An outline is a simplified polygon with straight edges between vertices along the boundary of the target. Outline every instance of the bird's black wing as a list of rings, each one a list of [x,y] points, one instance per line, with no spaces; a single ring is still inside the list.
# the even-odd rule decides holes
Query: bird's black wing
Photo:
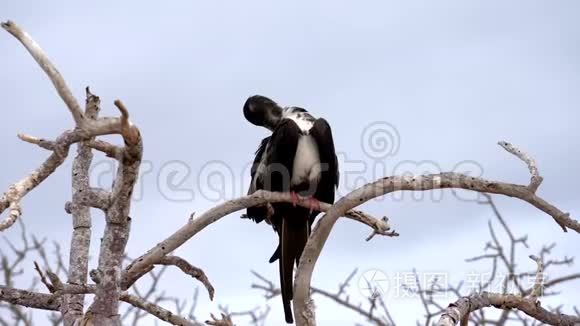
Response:
[[[266,150],[271,137],[265,137],[261,142],[255,154],[254,162],[251,167],[251,180],[248,192],[248,196],[258,190],[263,189],[263,181],[264,179],[262,173],[258,173],[260,164],[265,161]],[[256,206],[247,208],[246,216],[244,214],[242,217],[251,219],[257,223],[261,222],[266,218],[268,213],[266,206]]]
[[[314,197],[320,201],[325,202],[330,204],[334,203],[335,190],[338,186],[339,180],[339,173],[338,162],[335,150],[331,128],[327,121],[322,118],[320,118],[315,121],[313,126],[310,130],[310,134],[316,142],[318,147],[319,155],[321,166],[321,177],[317,188]]]
[[[258,168],[259,164],[263,158],[263,156],[265,153],[268,144],[271,138],[271,136],[265,138],[261,141],[259,146],[255,153],[255,156],[253,164],[251,168],[251,176],[253,180],[255,176]]]

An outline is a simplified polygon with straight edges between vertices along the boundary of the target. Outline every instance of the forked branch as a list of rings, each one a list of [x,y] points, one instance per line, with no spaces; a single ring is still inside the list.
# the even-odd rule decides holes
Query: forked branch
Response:
[[[469,190],[485,193],[498,194],[518,198],[527,202],[551,216],[565,232],[569,227],[580,234],[580,223],[547,201],[536,195],[537,186],[541,180],[534,162],[525,154],[512,145],[506,142],[499,142],[501,146],[524,161],[528,166],[532,176],[531,183],[527,186],[488,180],[458,173],[448,172],[444,173],[413,176],[399,176],[387,177],[366,185],[350,193],[341,199],[329,209],[314,229],[308,241],[301,257],[296,277],[293,303],[295,318],[297,325],[316,325],[314,313],[311,309],[313,305],[310,296],[312,274],[317,260],[332,229],[338,218],[351,209],[377,197],[397,191],[421,191],[437,189],[453,188]]]

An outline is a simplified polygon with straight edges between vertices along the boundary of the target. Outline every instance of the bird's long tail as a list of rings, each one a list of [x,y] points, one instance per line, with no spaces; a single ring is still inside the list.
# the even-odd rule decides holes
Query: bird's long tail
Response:
[[[282,231],[280,237],[281,254],[280,265],[280,275],[281,291],[286,323],[293,323],[293,316],[291,306],[291,301],[293,297],[293,270],[294,264],[298,265],[299,260],[308,239],[309,233],[307,214],[305,217],[301,216],[291,216],[283,219],[282,224]]]

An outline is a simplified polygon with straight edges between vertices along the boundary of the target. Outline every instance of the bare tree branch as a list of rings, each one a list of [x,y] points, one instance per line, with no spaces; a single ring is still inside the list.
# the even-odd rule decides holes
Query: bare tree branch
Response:
[[[171,265],[177,267],[187,274],[201,282],[207,290],[210,298],[212,301],[214,296],[215,290],[213,286],[210,282],[203,270],[192,265],[182,258],[177,256],[165,256],[156,264],[165,265]]]
[[[147,302],[136,296],[127,294],[121,294],[120,299],[132,305],[149,313],[162,320],[170,323],[174,325],[182,325],[186,326],[193,325],[200,325],[195,323],[194,323],[187,319],[174,314],[171,312],[159,306],[149,302]]]
[[[225,316],[232,317],[249,317],[251,325],[256,326],[265,326],[267,317],[270,311],[270,307],[266,306],[265,308],[257,307],[253,309],[242,311],[230,312],[227,307],[221,306],[220,305],[220,309]]]
[[[98,135],[109,134],[122,134],[127,142],[134,142],[134,137],[139,134],[135,127],[130,127],[128,130],[122,126],[118,118],[110,118],[105,121],[112,122],[109,124],[101,123],[93,125],[92,123],[87,125],[87,129],[77,129],[70,131],[66,131],[62,134],[54,141],[53,152],[43,164],[29,175],[21,180],[11,185],[0,199],[0,213],[9,208],[9,215],[4,221],[0,222],[0,231],[4,230],[12,226],[17,219],[21,215],[20,200],[49,176],[62,164],[67,157],[70,145],[90,138]],[[141,148],[140,143],[128,147],[129,150],[125,152],[126,157],[134,156],[138,156],[138,153],[130,151],[137,151]]]
[[[95,140],[88,142],[88,146],[94,149],[104,153],[107,157],[110,157],[119,160],[121,159],[122,151],[122,149],[114,145],[104,141],[100,140]]]
[[[528,167],[529,171],[531,175],[531,178],[529,186],[531,192],[535,193],[538,188],[543,180],[539,173],[535,160],[530,156],[526,153],[521,151],[510,143],[503,141],[498,142],[498,144],[510,153],[514,155],[524,162]]]
[[[1,26],[20,41],[34,58],[49,77],[74,118],[77,129],[64,132],[54,141],[49,141],[26,135],[20,134],[19,138],[23,140],[53,151],[52,155],[37,169],[28,176],[10,186],[8,190],[0,199],[0,214],[9,207],[9,213],[6,219],[0,223],[0,231],[12,226],[21,214],[20,200],[30,191],[40,184],[64,162],[71,144],[90,139],[95,136],[109,134],[121,134],[128,146],[130,156],[138,156],[136,152],[130,151],[140,151],[140,138],[138,129],[130,123],[128,112],[123,103],[117,100],[115,104],[121,112],[121,118],[103,118],[94,120],[86,118],[82,112],[78,103],[66,85],[63,78],[36,42],[25,32],[20,29],[15,23],[9,21],[1,24]],[[96,117],[97,105],[93,105]]]
[[[140,276],[145,274],[149,270],[166,255],[173,251],[206,227],[225,216],[242,209],[253,206],[276,202],[286,202],[291,203],[296,200],[290,193],[278,193],[259,190],[251,195],[228,201],[217,206],[211,209],[195,219],[189,220],[187,224],[182,227],[177,231],[131,263],[125,270],[123,281],[123,289],[130,287]],[[377,219],[359,211],[349,211],[341,214],[370,226],[378,234],[390,236],[397,236],[397,232],[390,232],[390,227],[385,219]],[[309,198],[299,197],[296,204],[308,208],[310,204]],[[320,210],[325,211],[330,209],[331,205],[324,203],[320,203]]]
[[[73,117],[75,122],[78,127],[83,127],[84,122],[84,117],[79,104],[67,86],[65,81],[55,66],[50,61],[41,48],[29,35],[13,22],[9,21],[1,24],[1,27],[18,39],[48,76],[60,96],[67,106]]]
[[[118,316],[119,300],[121,292],[121,267],[128,239],[131,218],[129,216],[132,192],[138,176],[139,168],[141,162],[142,148],[141,138],[138,129],[128,122],[128,112],[122,103],[118,99],[115,103],[122,114],[122,127],[121,131],[126,145],[117,173],[111,196],[114,200],[105,212],[106,218],[106,225],[100,248],[98,271],[101,276],[95,295],[95,299],[89,308],[89,312],[95,313],[95,319],[98,323],[103,322],[115,315],[119,324]]]
[[[234,325],[230,317],[222,313],[220,318],[215,316],[216,315],[211,314],[211,316],[212,320],[209,320],[205,322],[207,325],[218,326],[234,326]]]
[[[525,298],[517,295],[507,294],[500,294],[485,292],[471,295],[450,304],[441,317],[437,325],[442,326],[447,326],[456,325],[459,320],[468,313],[476,311],[483,308],[491,306],[502,309],[517,309],[539,321],[550,325],[567,326],[574,326],[580,323],[580,318],[578,317],[550,312],[542,307],[539,302],[531,298]]]
[[[90,166],[92,162],[93,156],[91,149],[86,145],[89,140],[78,143],[77,155],[73,161],[72,174],[72,185],[73,193],[71,205],[68,210],[72,214],[73,228],[72,236],[70,246],[68,284],[86,284],[87,280],[88,270],[89,251],[91,238],[91,228],[92,224],[90,210],[91,205],[83,204],[85,198],[93,192],[90,188],[89,175]],[[63,304],[61,307],[61,312],[65,326],[73,325],[75,320],[83,316],[84,308],[84,302],[85,298],[84,294],[70,295],[63,295]],[[95,95],[91,93],[88,87],[86,89],[86,100],[85,115],[87,119],[95,120],[100,110],[100,99]]]
[[[60,306],[60,300],[51,294],[46,294],[40,293],[8,287],[0,286],[0,300],[8,302],[12,304],[38,309],[48,310],[52,310],[57,311]]]
[[[479,288],[466,289],[470,294],[474,292],[480,293],[484,290],[490,292],[490,288],[493,282],[501,281],[503,290],[501,294],[507,295],[511,285],[515,286],[519,296],[535,301],[540,295],[551,295],[544,290],[565,282],[580,278],[580,274],[573,274],[560,277],[552,280],[544,279],[546,269],[555,262],[570,264],[573,259],[569,258],[561,259],[547,259],[555,245],[543,246],[537,256],[531,255],[540,269],[536,268],[533,272],[519,272],[515,269],[518,265],[515,259],[518,244],[528,248],[527,242],[528,236],[516,237],[500,213],[491,196],[484,194],[487,199],[479,203],[490,206],[496,219],[500,222],[508,238],[508,246],[501,242],[495,232],[490,220],[489,229],[492,241],[488,242],[484,250],[491,252],[465,260],[469,262],[487,260],[492,262],[492,271],[488,279],[478,279]],[[431,319],[438,317],[445,312],[445,305],[437,303],[435,295],[453,293],[458,300],[463,298],[462,289],[464,281],[453,287],[442,287],[436,281],[422,290],[417,277],[417,290],[411,292],[419,295],[426,312],[425,325],[431,325]],[[486,316],[483,309],[462,315],[462,326],[470,322],[474,325],[484,325],[505,326],[514,321],[520,322],[524,325],[534,325],[535,321],[517,310],[504,309],[496,316]],[[525,277],[534,278],[533,284],[528,290],[520,281]],[[499,261],[507,273],[503,279],[498,279],[499,272],[498,263]],[[562,313],[553,309],[547,309],[554,313]],[[537,295],[532,298],[531,294],[535,291]],[[477,283],[470,286],[478,287]],[[505,248],[509,248],[508,254]]]
[[[314,229],[308,241],[301,257],[296,277],[293,303],[295,318],[297,325],[316,325],[314,312],[308,309],[313,306],[310,297],[310,285],[313,270],[322,249],[337,219],[347,211],[372,199],[392,192],[404,190],[419,191],[448,188],[457,188],[487,193],[500,194],[521,199],[531,204],[551,216],[564,231],[570,228],[580,233],[580,223],[570,218],[568,213],[563,212],[535,194],[535,186],[526,186],[487,180],[453,172],[413,176],[401,176],[387,177],[364,186],[348,194],[332,206],[321,219]],[[502,146],[512,153],[516,152],[515,147],[505,142],[499,142]],[[527,154],[520,154],[519,158],[526,158]],[[537,174],[537,170],[531,169],[532,173]],[[530,166],[529,159],[526,163]],[[531,175],[533,180],[536,175]]]
[[[120,302],[126,302],[135,307],[134,325],[147,313],[175,325],[199,325],[193,316],[196,302],[192,304],[188,318],[179,316],[184,306],[176,299],[160,294],[150,301],[156,290],[158,281],[166,266],[173,265],[200,281],[213,299],[214,288],[203,271],[171,253],[206,227],[231,213],[248,207],[278,202],[296,202],[291,194],[259,191],[251,195],[228,201],[211,209],[188,223],[123,269],[122,265],[130,230],[131,219],[130,214],[131,199],[142,158],[143,146],[139,129],[129,121],[129,111],[120,100],[113,101],[121,116],[98,118],[100,99],[88,91],[84,114],[61,75],[36,42],[13,22],[8,21],[0,25],[23,45],[48,76],[75,121],[75,128],[64,132],[53,141],[24,134],[17,135],[21,140],[51,151],[50,156],[33,172],[10,186],[0,199],[0,214],[7,210],[7,215],[0,223],[0,232],[11,227],[22,215],[21,200],[54,172],[66,160],[71,145],[78,143],[77,156],[73,162],[72,199],[64,208],[72,216],[73,226],[68,268],[64,263],[57,246],[58,265],[55,274],[51,271],[42,242],[34,237],[31,246],[23,230],[24,249],[19,249],[9,242],[8,246],[17,257],[11,265],[3,252],[0,258],[6,286],[0,286],[1,308],[8,307],[17,319],[28,325],[31,321],[22,306],[61,312],[49,319],[55,324],[62,321],[66,324],[121,325]],[[500,194],[521,199],[550,215],[565,232],[569,228],[580,233],[580,223],[535,193],[543,180],[533,158],[508,142],[499,142],[500,146],[526,164],[531,175],[529,185],[510,184],[454,173],[386,177],[355,190],[332,205],[321,203],[320,207],[326,214],[319,220],[303,252],[296,277],[293,303],[297,325],[316,325],[314,304],[310,296],[311,292],[325,297],[379,325],[394,324],[382,298],[373,295],[368,298],[369,309],[351,303],[345,291],[355,272],[333,293],[310,286],[314,266],[337,219],[343,215],[373,228],[366,241],[378,234],[393,237],[399,234],[390,228],[387,217],[380,219],[352,209],[374,198],[396,191],[421,191],[446,188],[471,190],[484,193],[510,239],[510,254],[505,254],[491,222],[489,226],[492,239],[486,248],[495,252],[475,257],[471,261],[492,260],[494,279],[498,264],[504,264],[510,275],[504,282],[504,292],[499,294],[485,292],[461,298],[446,309],[432,299],[430,294],[442,290],[433,285],[417,290],[428,314],[427,324],[434,315],[433,309],[442,314],[439,325],[467,324],[471,320],[488,322],[482,308],[492,306],[502,309],[497,325],[502,326],[508,320],[527,321],[522,312],[542,322],[558,325],[571,325],[579,322],[579,317],[563,315],[558,307],[550,311],[542,307],[537,299],[545,288],[580,277],[578,273],[547,281],[543,277],[544,269],[551,265],[570,264],[573,259],[545,260],[553,246],[544,247],[538,256],[529,256],[537,262],[536,272],[515,273],[515,244],[527,245],[527,237],[515,238],[487,194]],[[16,269],[29,251],[37,251],[45,265],[45,273],[35,261],[35,268],[51,295],[14,288],[13,277],[22,274],[22,269]],[[111,191],[90,187],[89,172],[93,148],[120,162]],[[88,254],[91,238],[91,207],[101,209],[105,214],[106,224],[100,247],[97,269],[88,272]],[[257,309],[235,313],[227,313],[227,308],[222,308],[221,318],[213,316],[206,325],[232,326],[231,314],[250,316],[255,323],[265,320],[269,310]],[[94,138],[109,133],[123,136],[124,146],[120,147]],[[135,284],[145,274],[151,275],[153,283],[143,296]],[[268,286],[254,286],[265,291],[270,298],[280,294],[271,282],[256,274]],[[527,290],[518,280],[527,275],[536,275],[534,285]],[[173,313],[160,305],[165,301],[174,302],[178,313]],[[517,284],[519,295],[507,294],[507,283]],[[85,313],[84,300],[88,293],[94,294],[94,300]],[[298,198],[297,206],[309,207],[311,203],[308,198]],[[68,274],[66,283],[60,282],[59,271]],[[165,265],[158,273],[154,272],[154,265]],[[385,316],[378,316],[376,311],[382,307]],[[87,273],[95,283],[87,284]],[[0,325],[8,324],[0,316]],[[131,288],[135,295],[124,291]],[[490,281],[483,284],[482,288],[489,286]]]
[[[38,309],[58,311],[61,303],[61,296],[58,294],[44,294],[0,286],[0,299],[14,304]],[[147,312],[164,321],[177,325],[200,325],[191,321],[190,320],[179,316],[157,305],[130,294],[123,293],[119,296],[121,300]],[[72,286],[64,285],[64,288],[59,290],[64,293],[95,293],[95,287]],[[93,321],[95,321],[93,316]]]
[[[528,296],[533,300],[535,300],[543,294],[544,282],[544,265],[542,259],[536,256],[532,255],[528,256],[537,263],[537,267],[536,278],[531,292]]]
[[[129,113],[123,103],[117,99],[114,103],[121,113],[121,118],[96,118],[98,107],[98,98],[87,92],[87,118],[81,111],[79,105],[66,85],[63,78],[35,41],[12,22],[6,22],[1,25],[22,43],[50,78],[75,120],[77,129],[66,131],[53,142],[42,141],[30,136],[20,135],[21,139],[54,151],[48,160],[29,176],[11,186],[0,200],[0,213],[10,207],[9,215],[6,220],[0,224],[0,230],[6,229],[13,224],[20,215],[20,199],[44,180],[59,166],[64,162],[71,144],[90,140],[96,136],[106,134],[120,134],[124,138],[125,146],[112,193],[114,199],[106,210],[106,225],[100,251],[98,268],[100,279],[95,292],[95,300],[89,309],[95,323],[104,323],[117,315],[120,292],[121,263],[129,233],[129,221],[130,201],[134,185],[136,181],[142,153],[142,145],[139,131],[129,120]],[[74,230],[71,249],[71,265],[69,278],[70,284],[86,282],[88,249],[90,241],[90,218],[87,205],[81,205],[79,198],[83,196],[81,192],[89,190],[88,169],[91,160],[90,147],[80,144],[78,157],[73,168],[73,201],[69,208],[73,216],[73,226]],[[79,295],[70,304],[77,307],[70,309],[68,296],[62,311],[66,314],[71,313],[65,320],[70,325],[83,311],[83,297]]]

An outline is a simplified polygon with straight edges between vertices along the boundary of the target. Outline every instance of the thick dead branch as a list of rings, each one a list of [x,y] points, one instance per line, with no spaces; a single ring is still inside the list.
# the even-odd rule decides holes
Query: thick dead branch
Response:
[[[137,285],[133,285],[131,289],[135,296],[144,302],[148,302],[154,305],[159,305],[165,302],[171,302],[175,304],[176,309],[174,314],[183,316],[183,314],[185,303],[176,297],[167,296],[164,291],[159,291],[158,286],[161,279],[164,275],[167,266],[163,266],[163,268],[156,270],[158,271],[153,270],[148,273],[150,277],[150,281],[145,289],[138,288]],[[142,324],[142,320],[151,314],[150,313],[135,306],[131,305],[124,311],[121,317],[123,324],[136,326]],[[192,312],[190,315],[184,317],[191,320],[192,322],[197,323],[195,317]],[[192,304],[192,308],[197,303],[197,296],[194,296]],[[133,260],[126,256],[123,260]]]
[[[73,231],[70,246],[68,284],[87,284],[89,252],[91,237],[91,229],[92,223],[91,219],[90,208],[97,205],[90,205],[86,202],[87,197],[98,193],[90,188],[89,172],[93,157],[92,151],[86,144],[93,139],[78,143],[77,154],[73,162],[72,173],[72,187],[73,193],[71,205],[68,210],[72,216],[72,225]],[[73,325],[75,321],[83,315],[85,298],[84,294],[79,294],[73,295],[65,294],[63,297],[63,304],[61,307],[61,312],[65,326]],[[97,117],[100,110],[100,98],[91,93],[88,87],[86,89],[86,97],[85,114],[86,118],[94,121]],[[101,202],[97,196],[91,196],[91,202],[96,203]]]
[[[103,211],[108,210],[111,204],[111,193],[107,191],[100,188],[95,188],[91,187],[86,189],[79,193],[79,197],[77,202],[73,204],[72,200],[65,204],[65,210],[68,214],[72,214],[75,209],[77,209],[76,205],[80,205],[82,207],[90,207],[99,209]]]
[[[116,118],[110,118],[105,121],[111,122],[108,124],[102,123],[93,125],[92,123],[86,124],[87,129],[77,129],[70,131],[66,131],[57,138],[53,143],[53,152],[43,164],[29,175],[21,180],[11,185],[0,199],[0,214],[8,208],[9,210],[9,215],[4,221],[0,222],[0,231],[4,230],[12,226],[17,219],[21,214],[20,200],[49,176],[64,162],[68,154],[69,149],[71,145],[98,135],[109,134],[122,134],[120,119]],[[135,157],[139,156],[138,152],[142,147],[139,143],[129,146],[124,155],[132,161],[136,161]],[[135,136],[138,132],[134,126],[129,129],[134,131],[128,132],[125,130],[128,142],[133,142]]]
[[[211,209],[195,219],[190,219],[187,224],[182,227],[175,233],[152,248],[146,253],[132,262],[125,270],[123,281],[123,289],[129,288],[138,278],[146,273],[161,259],[173,251],[206,227],[225,216],[248,207],[274,202],[285,202],[292,203],[295,199],[288,193],[277,193],[260,190],[251,195],[228,201],[217,206]],[[397,232],[390,232],[390,227],[385,219],[377,219],[367,214],[357,211],[346,211],[343,215],[370,226],[378,234],[390,236],[397,236]],[[308,198],[303,197],[299,197],[297,204],[304,207],[309,208],[310,202]],[[320,209],[327,212],[332,206],[326,203],[320,203]]]
[[[11,288],[0,286],[0,300],[14,304],[37,309],[58,311],[61,304],[61,293],[79,293],[86,294],[95,292],[95,286],[79,286],[63,285],[63,289],[57,289],[57,293],[53,294],[46,294]],[[128,303],[137,308],[146,311],[152,315],[162,320],[170,323],[174,325],[200,325],[185,318],[179,316],[157,305],[130,294],[122,293],[119,298],[124,302]]]
[[[18,182],[10,186],[9,188],[0,199],[0,215],[7,207],[9,211],[8,217],[4,221],[0,222],[0,232],[12,226],[21,214],[20,200],[31,190],[37,186],[56,170],[64,161],[70,145],[69,133],[60,137],[60,141],[62,144],[59,151],[55,150],[43,164],[29,175]]]
[[[60,97],[65,103],[72,115],[77,126],[78,127],[83,127],[84,122],[84,117],[79,104],[68,87],[65,81],[55,66],[50,61],[41,48],[30,36],[12,21],[8,21],[1,24],[4,29],[15,37],[28,51],[47,75],[53,84]]]
[[[100,140],[95,140],[88,142],[88,146],[94,149],[104,153],[107,157],[110,157],[119,160],[121,159],[122,151],[122,149],[114,145],[104,141]]]
[[[296,277],[293,303],[296,325],[316,325],[313,312],[308,310],[310,303],[310,285],[313,270],[322,249],[337,219],[347,211],[372,199],[392,192],[405,190],[416,191],[451,188],[457,188],[475,191],[484,193],[501,194],[506,196],[518,198],[527,202],[550,215],[564,231],[570,228],[580,233],[580,223],[548,202],[536,195],[534,187],[487,180],[458,173],[449,172],[445,173],[411,176],[399,176],[387,177],[364,186],[348,194],[331,207],[321,219],[314,229],[302,254]],[[513,145],[509,145],[505,142],[499,143],[511,153],[520,152]],[[522,153],[517,157],[526,159],[527,155]],[[537,174],[537,170],[531,169],[529,170]],[[530,165],[530,160],[525,162]]]
[[[9,207],[10,211],[6,220],[0,223],[0,231],[12,225],[21,214],[20,201],[28,192],[36,187],[51,174],[64,162],[71,144],[93,140],[95,136],[107,134],[120,134],[125,142],[116,179],[110,198],[114,198],[106,207],[106,225],[99,256],[100,282],[96,285],[95,300],[89,310],[96,324],[109,324],[112,316],[118,315],[118,303],[120,292],[121,262],[129,233],[129,216],[131,195],[137,178],[142,152],[142,145],[139,131],[129,120],[128,110],[120,100],[113,102],[122,114],[120,118],[96,118],[99,107],[99,99],[87,90],[87,103],[85,115],[81,111],[80,106],[68,88],[63,78],[38,45],[31,37],[12,22],[6,22],[1,26],[20,41],[46,73],[73,116],[77,127],[73,130],[65,132],[54,141],[47,141],[26,135],[18,136],[23,140],[53,151],[48,160],[30,175],[19,182],[13,184],[0,200],[0,214]],[[73,215],[73,236],[71,244],[69,283],[74,285],[86,283],[88,252],[90,241],[90,223],[89,206],[104,207],[101,193],[91,191],[89,187],[88,172],[92,157],[91,148],[84,143],[80,143],[73,169],[73,199],[67,210]],[[83,295],[78,295],[73,297],[65,296],[63,311],[66,323],[71,325],[83,312]],[[100,199],[100,204],[88,205],[85,194],[93,192],[93,200]]]
[[[1,287],[0,296],[0,301],[14,302],[19,305],[28,306],[39,309],[52,310],[56,310],[62,306],[62,298],[68,295],[93,294],[97,292],[97,285],[91,285],[63,284],[60,280],[57,275],[49,271],[46,272],[47,278],[36,263],[35,268],[41,276],[43,282],[52,294],[45,294],[9,288],[5,291]],[[165,309],[158,305],[162,300],[158,300],[163,297],[155,298],[155,302],[151,302],[146,299],[152,295],[155,290],[154,285],[152,291],[143,296],[139,295],[133,295],[123,292],[120,296],[120,300],[130,304],[139,310],[175,325],[199,325],[199,323],[192,322],[188,319],[184,318]],[[91,320],[95,321],[95,316],[90,315]]]
[[[38,309],[46,310],[50,310],[57,311],[60,306],[60,300],[56,297],[51,294],[46,294],[13,288],[8,287],[0,286],[0,301],[5,301],[12,304],[27,307]]]
[[[35,137],[30,135],[20,133],[16,135],[19,139],[28,143],[37,145],[40,147],[51,151],[55,149],[55,145],[54,141],[52,141],[40,138]]]
[[[516,295],[484,292],[480,294],[475,294],[462,298],[455,302],[450,304],[442,316],[437,325],[442,326],[447,326],[456,325],[459,320],[467,314],[491,306],[501,309],[517,309],[523,312],[529,316],[539,321],[550,325],[567,326],[572,326],[577,325],[580,321],[579,317],[550,312],[542,307],[539,302],[531,298],[526,298]]]
[[[122,112],[122,133],[126,144],[114,184],[111,198],[115,198],[106,212],[106,225],[100,248],[98,271],[101,276],[95,295],[95,299],[90,307],[89,311],[96,314],[96,318],[109,318],[109,316],[118,316],[119,302],[121,291],[121,267],[129,235],[131,218],[129,217],[132,192],[138,176],[139,168],[141,162],[142,148],[141,138],[138,129],[128,124],[128,114],[126,109],[118,99],[115,103]]]
[[[8,208],[9,212],[7,218],[0,223],[0,231],[12,226],[21,214],[20,200],[30,191],[37,186],[56,170],[65,160],[71,144],[87,140],[99,135],[114,134],[121,134],[128,146],[125,154],[134,157],[139,156],[141,138],[138,129],[130,123],[127,108],[118,100],[114,102],[121,112],[121,118],[104,118],[94,120],[86,117],[81,113],[78,105],[59,74],[49,61],[40,48],[26,33],[22,31],[12,22],[2,23],[3,27],[23,43],[47,73],[59,91],[59,93],[73,114],[77,123],[77,129],[63,132],[54,142],[19,133],[19,138],[27,142],[36,144],[43,148],[53,151],[52,155],[37,169],[28,176],[11,186],[0,199],[0,214]],[[87,114],[96,116],[98,110],[98,99],[89,94],[89,100],[97,103],[87,103]],[[95,113],[89,112],[91,109]]]

